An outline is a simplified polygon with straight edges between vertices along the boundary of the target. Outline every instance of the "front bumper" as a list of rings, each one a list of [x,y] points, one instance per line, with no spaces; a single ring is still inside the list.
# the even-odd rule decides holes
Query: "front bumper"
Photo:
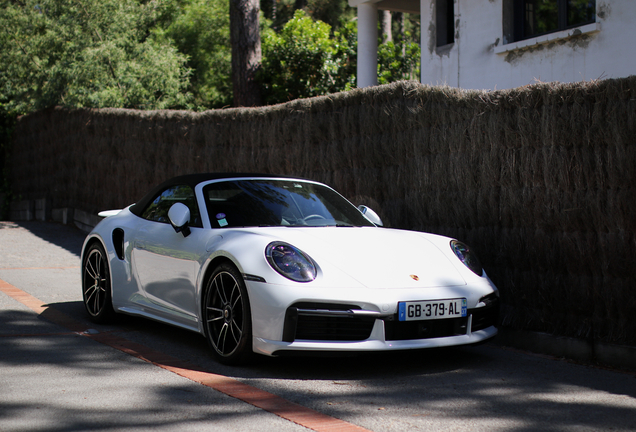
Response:
[[[378,331],[377,338],[372,337],[368,340],[357,342],[296,341],[291,343],[278,341],[272,341],[260,338],[253,338],[253,346],[254,352],[266,355],[280,355],[287,352],[298,352],[302,351],[319,352],[354,352],[377,351],[404,350],[434,348],[473,344],[485,341],[497,335],[497,329],[492,326],[466,335],[429,339],[394,341],[387,341],[382,338],[381,330]]]
[[[496,326],[498,319],[499,301],[495,294],[482,298],[477,308],[468,309],[467,317],[445,319],[402,322],[397,320],[397,314],[368,311],[352,305],[317,303],[297,303],[288,308],[285,315],[282,341],[277,341],[254,337],[253,343],[254,351],[265,355],[276,355],[286,351],[374,351],[416,349],[471,344],[481,342],[493,337],[497,334]]]

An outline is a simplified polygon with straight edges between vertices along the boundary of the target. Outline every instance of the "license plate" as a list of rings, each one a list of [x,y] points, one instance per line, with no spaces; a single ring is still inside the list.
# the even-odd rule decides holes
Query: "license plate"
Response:
[[[467,316],[467,301],[464,297],[460,299],[450,299],[444,300],[422,301],[398,302],[398,309],[399,321],[429,320],[436,319],[446,319],[450,318],[463,317]]]

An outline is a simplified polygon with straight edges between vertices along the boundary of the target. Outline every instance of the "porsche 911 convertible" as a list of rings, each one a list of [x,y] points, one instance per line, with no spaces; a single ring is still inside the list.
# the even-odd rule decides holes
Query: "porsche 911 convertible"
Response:
[[[470,248],[457,240],[427,233],[385,228],[377,214],[365,206],[356,207],[328,186],[313,181],[268,175],[196,174],[169,179],[130,207],[100,213],[104,218],[86,238],[82,252],[82,288],[84,304],[91,320],[101,324],[121,313],[144,317],[200,333],[205,337],[216,359],[229,365],[247,361],[253,354],[276,355],[300,351],[323,352],[351,352],[417,349],[478,343],[495,336],[499,294]]]

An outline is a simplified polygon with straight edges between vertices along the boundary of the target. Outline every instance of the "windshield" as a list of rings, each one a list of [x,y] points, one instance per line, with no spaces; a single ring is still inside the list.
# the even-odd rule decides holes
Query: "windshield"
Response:
[[[353,205],[333,190],[322,185],[306,182],[286,180],[237,180],[212,183],[204,187],[203,191],[212,228],[260,226],[374,226]]]

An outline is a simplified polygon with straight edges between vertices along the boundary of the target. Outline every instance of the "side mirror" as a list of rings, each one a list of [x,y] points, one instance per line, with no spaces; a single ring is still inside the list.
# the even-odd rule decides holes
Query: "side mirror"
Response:
[[[190,210],[185,204],[181,203],[174,203],[170,208],[168,213],[168,217],[171,224],[177,233],[181,232],[185,238],[191,233],[190,229],[188,225],[190,218]]]
[[[358,208],[358,209],[367,219],[373,223],[378,226],[383,226],[383,223],[380,217],[370,208],[366,206],[362,205],[361,204]]]

